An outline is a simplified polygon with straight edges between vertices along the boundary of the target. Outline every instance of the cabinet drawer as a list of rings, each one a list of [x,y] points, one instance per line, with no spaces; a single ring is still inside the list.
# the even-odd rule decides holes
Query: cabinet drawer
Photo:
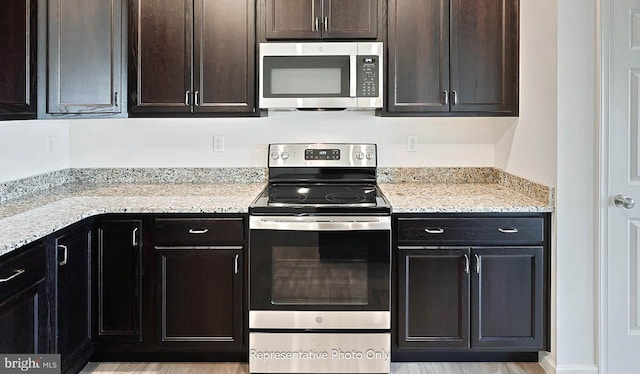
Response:
[[[0,259],[0,301],[12,295],[46,277],[46,251],[43,243],[26,249],[18,249],[21,253],[6,260]]]
[[[517,217],[511,218],[399,218],[398,223],[398,231],[397,235],[399,243],[413,242],[430,243],[467,243],[471,244],[483,242],[521,244],[536,244],[544,241],[544,220],[540,217]]]
[[[156,247],[200,247],[232,245],[242,245],[244,240],[244,226],[242,218],[167,218],[167,219],[155,219],[155,243]]]

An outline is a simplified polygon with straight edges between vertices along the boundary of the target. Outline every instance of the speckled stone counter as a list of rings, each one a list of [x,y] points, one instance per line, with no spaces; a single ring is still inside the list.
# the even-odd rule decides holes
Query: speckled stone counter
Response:
[[[106,213],[244,213],[266,183],[205,183],[161,184],[115,184],[105,185],[85,184],[76,184],[61,186],[29,196],[14,199],[0,205],[0,256],[20,247],[88,217]]]
[[[454,212],[460,213],[469,212],[549,212],[553,211],[553,205],[548,201],[539,200],[522,193],[496,183],[439,183],[417,182],[407,182],[403,183],[381,183],[380,187],[392,206],[393,213],[406,213],[419,212],[423,213]]]
[[[246,213],[250,204],[266,184],[266,168],[176,168],[154,169],[129,169],[69,169],[0,184],[0,256],[90,216],[108,213]],[[554,189],[504,172],[494,168],[378,168],[378,178],[382,191],[390,201],[394,213],[425,212],[550,212],[554,209]]]

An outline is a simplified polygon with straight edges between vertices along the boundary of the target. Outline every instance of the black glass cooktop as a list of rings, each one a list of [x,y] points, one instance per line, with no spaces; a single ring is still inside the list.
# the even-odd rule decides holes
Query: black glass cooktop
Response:
[[[303,184],[299,183],[291,184],[285,183],[277,184],[272,183],[266,187],[250,207],[250,213],[283,213],[281,214],[308,212],[308,213],[325,212],[330,213],[335,212],[346,213],[391,212],[388,203],[375,184]]]

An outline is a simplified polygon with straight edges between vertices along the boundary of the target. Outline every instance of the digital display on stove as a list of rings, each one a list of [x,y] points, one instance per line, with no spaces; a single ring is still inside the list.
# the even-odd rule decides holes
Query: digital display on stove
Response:
[[[305,160],[340,160],[340,149],[305,149]]]

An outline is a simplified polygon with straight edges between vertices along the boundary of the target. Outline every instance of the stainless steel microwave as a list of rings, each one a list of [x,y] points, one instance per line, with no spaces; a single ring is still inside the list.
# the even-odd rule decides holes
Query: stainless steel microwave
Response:
[[[381,108],[383,103],[383,44],[379,42],[318,42],[314,43],[261,43],[259,47],[259,107],[265,109],[330,108],[369,109]]]

